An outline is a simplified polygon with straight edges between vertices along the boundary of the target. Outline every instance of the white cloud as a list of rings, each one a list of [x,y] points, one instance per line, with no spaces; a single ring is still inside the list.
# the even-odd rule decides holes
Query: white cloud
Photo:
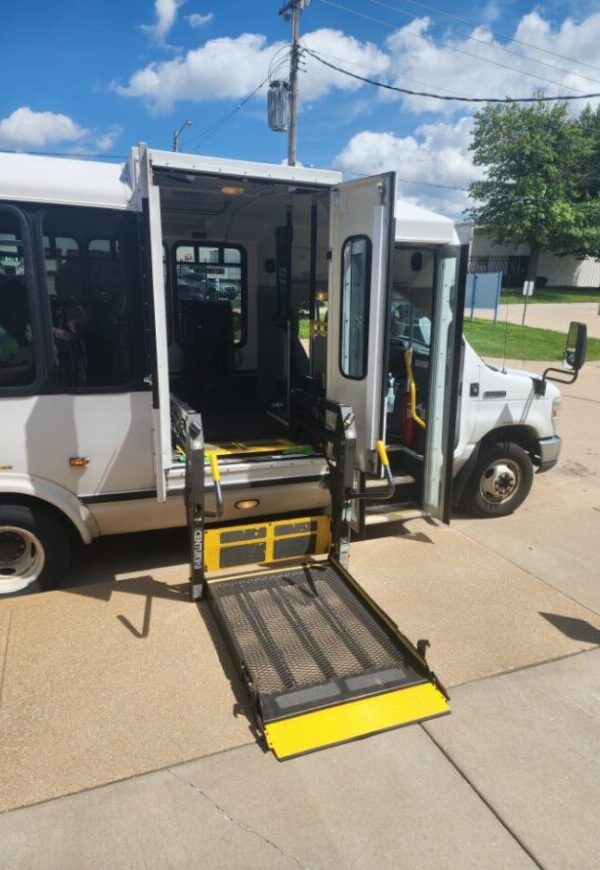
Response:
[[[324,28],[304,34],[302,41],[306,47],[324,55],[330,62],[365,75],[373,74],[382,75],[389,67],[389,57],[371,42],[363,42],[338,30]],[[348,77],[322,64],[309,55],[303,55],[303,64],[305,71],[300,80],[300,98],[306,100],[320,98],[335,89],[354,91],[366,86],[362,82]]]
[[[122,128],[115,124],[104,130],[84,127],[66,115],[49,111],[38,112],[27,107],[20,107],[4,118],[0,120],[0,147],[15,150],[39,150],[51,146],[62,149],[71,154],[100,153],[110,150],[122,134]]]
[[[158,43],[163,43],[167,35],[175,23],[179,9],[187,0],[154,0],[154,7],[156,19],[155,23],[150,25],[141,25],[141,30]]]
[[[473,122],[471,116],[465,116],[450,124],[442,122],[424,124],[416,128],[413,135],[400,137],[391,132],[382,133],[363,131],[352,137],[342,151],[334,160],[334,165],[342,170],[370,174],[393,170],[397,172],[397,194],[403,198],[444,213],[455,219],[460,218],[464,209],[469,205],[468,195],[462,190],[451,190],[446,188],[467,188],[469,183],[481,175],[480,171],[474,167],[468,150]],[[411,181],[445,185],[441,188],[406,183]]]
[[[49,111],[38,112],[24,106],[15,110],[8,116],[0,120],[0,146],[7,148],[39,148],[52,144],[78,141],[89,135],[89,130],[81,126],[66,115]]]
[[[151,63],[133,73],[126,85],[115,85],[121,96],[143,98],[157,111],[169,109],[175,101],[182,99],[200,102],[217,99],[236,99],[247,95],[266,75],[272,60],[275,75],[281,67],[283,74],[287,74],[288,43],[284,41],[269,43],[265,35],[244,33],[235,38],[225,37],[210,39],[199,47],[171,60]],[[302,40],[308,47],[381,72],[388,67],[387,55],[371,43],[362,42],[337,30],[321,29],[306,34]],[[318,99],[336,88],[352,92],[364,85],[322,65],[306,55],[303,59],[300,86],[301,100]]]
[[[122,134],[122,128],[118,125],[112,125],[107,131],[97,134],[95,141],[95,149],[101,152],[105,152],[111,149]]]
[[[150,64],[132,74],[126,86],[116,86],[117,92],[124,96],[142,98],[149,102],[152,107],[160,111],[170,108],[176,100],[185,99],[197,101],[238,98],[244,96],[264,78],[274,53],[286,44],[281,42],[268,45],[264,35],[245,33],[236,38],[224,37],[209,40],[200,47],[171,60]]]
[[[202,14],[194,13],[187,16],[187,20],[189,24],[192,28],[200,28],[211,22],[214,16],[213,13]]]
[[[489,0],[484,7],[481,14],[482,19],[490,23],[494,22],[500,19],[502,14],[502,10],[498,3],[493,0]]]
[[[393,84],[413,89],[478,97],[531,96],[533,92],[540,89],[549,95],[560,95],[600,90],[600,73],[559,58],[548,55],[514,42],[499,42],[486,26],[475,27],[469,35],[479,41],[468,40],[466,36],[448,34],[442,43],[433,43],[430,18],[422,17],[395,31],[386,41],[386,48],[390,55],[390,79]],[[515,38],[550,51],[600,66],[600,13],[593,14],[578,24],[567,18],[556,29],[536,11],[522,18],[515,32]],[[454,102],[443,103],[423,97],[399,96],[404,108],[416,113],[434,111],[449,114],[465,110],[465,104]],[[411,80],[419,80],[424,87],[416,87]],[[466,109],[474,111],[480,106],[474,104]],[[536,64],[532,58],[543,62]]]

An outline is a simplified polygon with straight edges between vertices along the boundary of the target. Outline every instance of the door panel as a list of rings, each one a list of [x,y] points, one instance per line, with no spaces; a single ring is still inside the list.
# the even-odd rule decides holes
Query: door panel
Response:
[[[384,380],[386,372],[386,331],[390,277],[390,258],[393,245],[394,173],[341,184],[332,191],[330,230],[330,245],[331,253],[329,275],[327,393],[329,399],[352,406],[356,419],[357,441],[357,465],[363,471],[376,472],[375,440],[384,437],[385,416],[383,412]]]
[[[159,188],[154,185],[150,154],[143,146],[140,150],[140,181],[145,242],[145,265],[147,276],[146,291],[153,315],[154,337],[152,380],[152,429],[157,498],[164,502],[167,496],[166,471],[172,464],[171,430],[170,423],[170,400],[167,325],[160,195]]]
[[[460,358],[468,251],[468,247],[449,246],[441,248],[438,254],[433,313],[433,332],[430,353],[431,364],[425,452],[423,505],[430,515],[448,524],[450,517],[453,460],[460,374]]]

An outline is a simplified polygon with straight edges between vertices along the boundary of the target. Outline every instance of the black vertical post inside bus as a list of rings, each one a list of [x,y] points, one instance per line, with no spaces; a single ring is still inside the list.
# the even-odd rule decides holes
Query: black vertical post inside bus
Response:
[[[309,337],[310,346],[309,375],[314,376],[314,363],[313,342],[315,334],[313,331],[314,325],[318,319],[318,303],[316,297],[317,271],[317,244],[318,222],[318,210],[316,201],[313,197],[311,201],[310,214],[310,252],[309,275],[309,322],[310,326]]]
[[[288,206],[286,212],[286,224],[276,228],[276,263],[277,323],[279,327],[285,331],[285,371],[281,398],[287,417],[290,413],[292,367],[292,344],[294,337],[291,294],[292,286],[292,277],[291,273],[292,265],[293,224],[292,207]]]

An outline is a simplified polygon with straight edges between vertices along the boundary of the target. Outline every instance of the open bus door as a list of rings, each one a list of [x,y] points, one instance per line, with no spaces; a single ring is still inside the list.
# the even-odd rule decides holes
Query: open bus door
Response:
[[[381,175],[341,184],[333,188],[331,196],[328,322],[327,398],[353,407],[357,437],[356,466],[362,472],[375,473],[377,469],[376,441],[385,439],[384,382],[387,371],[387,328],[391,274],[390,266],[394,243],[394,207],[395,173]]]
[[[150,311],[153,328],[149,330],[150,340],[155,344],[151,351],[152,369],[151,373],[153,445],[157,499],[163,503],[167,497],[167,470],[172,464],[171,428],[170,423],[170,398],[165,290],[160,195],[159,188],[153,183],[153,173],[149,150],[141,144],[139,151],[139,186],[141,198],[143,229],[144,269],[146,304]]]
[[[424,466],[423,508],[432,516],[447,524],[450,520],[452,494],[453,462],[458,414],[464,305],[468,255],[468,246],[445,246],[438,250],[434,298],[432,340],[430,351],[430,378]]]

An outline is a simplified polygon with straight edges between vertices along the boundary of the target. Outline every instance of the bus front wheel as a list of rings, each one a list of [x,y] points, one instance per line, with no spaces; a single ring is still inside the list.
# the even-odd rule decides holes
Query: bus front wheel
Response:
[[[476,516],[485,517],[496,517],[505,516],[513,512],[523,503],[530,491],[533,480],[533,468],[531,460],[527,452],[517,444],[506,442],[490,446],[481,453],[468,481],[461,501],[463,507]]]
[[[14,594],[25,590],[32,591],[47,588],[63,575],[69,565],[71,548],[69,531],[65,523],[51,511],[37,506],[1,503],[0,508],[0,595]]]

